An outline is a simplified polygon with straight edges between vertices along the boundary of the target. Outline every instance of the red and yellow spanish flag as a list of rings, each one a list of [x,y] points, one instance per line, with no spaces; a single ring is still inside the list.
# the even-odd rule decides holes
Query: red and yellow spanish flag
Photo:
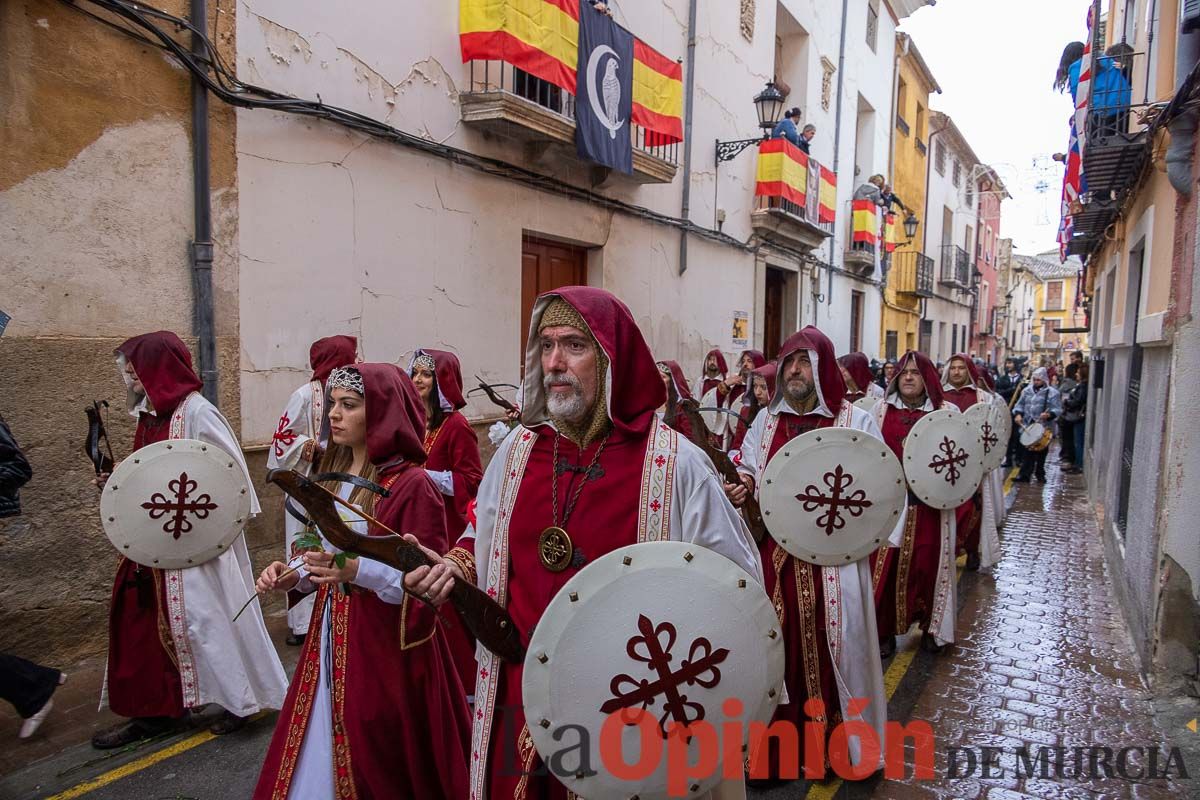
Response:
[[[819,201],[818,218],[819,223],[832,223],[835,219],[835,211],[837,199],[836,176],[833,171],[823,166],[820,169]]]
[[[865,199],[852,201],[852,244],[867,245],[874,248],[878,241],[879,224],[878,219],[878,207],[873,201]]]
[[[580,0],[460,0],[460,45],[463,61],[498,59],[574,94],[576,90]],[[635,38],[632,89],[632,122],[645,129],[647,147],[682,141],[682,66]]]
[[[576,67],[578,56],[578,22],[579,0],[460,0],[460,45],[464,62],[475,60],[500,60],[573,93],[576,86]]]
[[[682,111],[683,101],[682,64],[669,59],[635,38],[632,99],[633,103],[632,121],[646,130],[646,145],[654,146],[682,141]]]
[[[804,152],[783,138],[765,140],[760,144],[757,164],[755,196],[777,196],[804,207],[807,201],[808,157]]]
[[[888,211],[884,216],[883,233],[883,239],[886,251],[890,253],[896,249],[897,243],[896,213]]]

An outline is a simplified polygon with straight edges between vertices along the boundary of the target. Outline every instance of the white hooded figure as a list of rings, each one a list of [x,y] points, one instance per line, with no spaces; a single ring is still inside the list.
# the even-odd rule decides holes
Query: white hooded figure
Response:
[[[616,73],[619,65],[618,60],[614,58],[607,61],[601,88],[604,107],[609,124],[610,137],[615,140],[619,121],[621,90],[619,80]]]

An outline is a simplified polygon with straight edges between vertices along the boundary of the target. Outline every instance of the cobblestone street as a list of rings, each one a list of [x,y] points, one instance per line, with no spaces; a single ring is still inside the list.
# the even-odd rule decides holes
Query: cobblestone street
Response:
[[[1200,764],[1200,736],[1180,726],[1169,730],[1156,719],[1154,698],[1142,682],[1103,561],[1102,544],[1088,508],[1081,477],[1062,475],[1051,456],[1047,483],[1010,486],[1010,513],[1002,532],[1003,558],[991,574],[961,571],[957,646],[938,657],[919,651],[918,637],[910,635],[885,667],[891,720],[930,722],[936,737],[935,781],[875,779],[861,783],[803,781],[749,792],[755,798],[922,800],[1118,799],[1153,800],[1198,796],[1192,780],[1125,780],[1115,773],[1116,755],[1122,748],[1159,748],[1157,770],[1165,770],[1170,747],[1176,746],[1189,773]],[[215,739],[201,732],[152,743],[112,758],[98,759],[85,740],[101,720],[93,713],[98,672],[91,668],[72,676],[75,707],[46,724],[47,739],[7,749],[0,762],[9,775],[0,781],[0,798],[79,797],[116,800],[135,797],[248,797],[276,715],[268,715],[237,735]],[[1018,772],[1020,747],[1035,758],[1039,747],[1065,747],[1063,777],[1053,775],[1054,754],[1048,778]],[[1077,779],[1073,748],[1109,747],[1114,775],[1089,778],[1090,751],[1084,751],[1085,778]],[[1001,748],[990,777],[981,777],[982,764],[970,765],[966,750],[977,756],[982,747]],[[1127,775],[1142,771],[1147,760],[1135,752],[1128,759]],[[959,748],[956,779],[948,778],[950,748]],[[279,647],[289,657],[296,649]],[[17,765],[44,758],[19,770]]]

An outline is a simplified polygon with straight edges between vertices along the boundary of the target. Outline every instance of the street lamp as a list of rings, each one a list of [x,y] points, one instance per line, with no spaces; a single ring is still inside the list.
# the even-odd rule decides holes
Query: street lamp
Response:
[[[910,244],[915,237],[919,223],[918,219],[913,212],[910,211],[905,219],[903,223],[905,234],[908,240],[906,244]]]
[[[764,132],[760,138],[726,141],[716,140],[716,163],[730,161],[748,147],[769,138],[771,132],[780,119],[782,107],[786,98],[775,85],[773,81],[769,81],[761,92],[753,98],[760,129]]]

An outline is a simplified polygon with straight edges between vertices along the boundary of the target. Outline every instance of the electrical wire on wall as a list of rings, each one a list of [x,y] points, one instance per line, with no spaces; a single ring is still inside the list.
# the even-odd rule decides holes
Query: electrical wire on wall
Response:
[[[267,110],[320,119],[495,177],[516,182],[540,191],[602,207],[612,211],[676,229],[744,252],[757,254],[765,242],[744,242],[721,232],[641,206],[609,197],[498,159],[490,158],[414,135],[362,114],[315,100],[297,98],[240,80],[225,62],[209,37],[185,19],[144,4],[118,0],[60,0],[66,5],[144,44],[167,52],[222,102],[241,108]],[[772,242],[769,246],[772,251],[786,255],[800,264],[810,264],[844,274],[841,270],[804,251],[794,249]],[[196,53],[174,37],[185,32],[202,41],[202,52]],[[89,6],[113,15],[115,21],[92,11]]]

